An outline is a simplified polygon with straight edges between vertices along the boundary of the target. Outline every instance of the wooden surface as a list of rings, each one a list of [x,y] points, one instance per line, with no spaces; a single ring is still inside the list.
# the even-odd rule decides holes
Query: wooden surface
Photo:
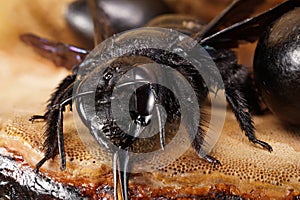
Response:
[[[269,113],[261,117],[255,117],[257,137],[273,145],[274,150],[271,154],[250,143],[240,129],[232,113],[229,110],[221,138],[212,153],[222,162],[223,166],[215,170],[196,156],[194,152],[190,151],[178,160],[178,162],[155,173],[135,176],[131,179],[130,185],[131,189],[141,185],[141,190],[152,194],[171,195],[175,196],[179,194],[193,195],[208,192],[214,187],[238,195],[246,197],[266,199],[270,197],[281,198],[289,197],[300,193],[300,134],[299,130],[282,124]],[[76,38],[66,27],[63,17],[65,6],[71,0],[38,0],[34,1],[28,0],[11,0],[3,3],[0,8],[0,19],[1,23],[0,30],[0,116],[0,145],[15,152],[19,152],[32,167],[41,156],[40,146],[43,124],[31,124],[26,120],[30,115],[43,112],[46,101],[58,82],[70,72],[62,68],[57,68],[48,61],[41,58],[18,40],[18,35],[25,32],[33,32],[42,36],[74,44],[80,45]],[[50,178],[60,181],[71,182],[74,171],[70,170],[63,173],[58,170],[58,158],[51,164],[47,164],[43,170]],[[252,55],[249,54],[253,47],[243,47],[241,62],[251,64]],[[110,169],[98,167],[101,171],[94,170],[95,177],[102,173],[110,173]],[[111,176],[107,176],[109,180],[97,179],[97,184],[111,184]],[[75,131],[71,122],[66,124],[67,130],[67,135]],[[67,154],[72,157],[72,149]],[[74,159],[75,164],[82,161]],[[84,170],[77,173],[88,173]],[[89,182],[90,180],[80,180]]]

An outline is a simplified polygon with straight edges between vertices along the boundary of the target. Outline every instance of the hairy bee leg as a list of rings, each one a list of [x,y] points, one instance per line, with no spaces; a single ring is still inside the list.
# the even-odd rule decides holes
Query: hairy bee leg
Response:
[[[261,114],[262,114],[262,109],[261,109],[259,96],[256,90],[255,91],[254,81],[251,76],[251,74],[248,67],[236,63],[224,69],[221,69],[221,74],[222,72],[225,84],[227,81],[227,85],[234,85],[239,88],[238,89],[244,96],[245,99],[247,99],[247,103],[250,111],[250,113]]]
[[[44,148],[46,148],[46,152],[44,157],[43,158],[36,166],[36,171],[38,172],[40,167],[48,160],[55,157],[59,152],[60,156],[60,166],[61,170],[64,170],[66,166],[64,146],[63,133],[63,115],[64,109],[63,109],[66,104],[59,106],[59,108],[56,108],[52,110],[49,114],[49,119],[48,117],[47,122],[46,126],[47,126],[45,134],[46,134],[46,139],[44,143]]]
[[[206,161],[212,164],[212,165],[215,169],[217,166],[217,165],[221,165],[221,162],[217,159],[207,154],[208,153],[203,150],[203,146],[204,138],[203,140],[204,130],[200,127],[198,128],[198,132],[195,136],[195,137],[192,142],[192,146],[196,151],[200,157],[204,159]]]
[[[252,113],[256,115],[262,115],[264,112],[261,106],[261,100],[260,100],[258,92],[255,88],[254,80],[249,75],[245,81],[242,88],[241,89],[242,91],[245,95],[245,99],[247,99],[250,109],[250,113]]]
[[[71,92],[69,92],[69,97],[66,97],[68,98],[61,101],[63,102],[59,105],[59,110],[57,124],[57,132],[58,146],[58,150],[60,157],[60,168],[61,170],[65,170],[66,168],[66,158],[64,146],[63,127],[63,115],[64,109],[66,105],[71,105],[72,103],[72,99],[91,94],[95,94],[94,93],[93,91],[89,91],[87,92],[86,92],[75,95],[70,96]],[[72,86],[73,86],[73,84],[69,85]]]
[[[30,121],[33,123],[34,122],[37,120],[46,120],[46,119],[45,115],[34,115],[30,117],[29,120]]]
[[[64,106],[66,105],[70,104],[71,106],[71,101],[63,101],[67,98],[70,98],[72,95],[73,84],[75,80],[76,75],[70,75],[65,78],[59,85],[56,90],[52,95],[47,106],[47,110],[44,116],[46,123],[46,130],[44,134],[46,138],[43,145],[45,150],[45,156],[40,160],[36,166],[35,171],[38,172],[40,167],[48,160],[55,157],[59,153],[63,153],[60,158],[64,158],[64,150],[65,149],[61,148],[63,143],[62,130],[63,124],[62,118],[62,114],[64,111]],[[64,169],[63,164],[66,161],[61,160],[61,169]],[[64,102],[63,106],[58,106]]]
[[[53,106],[61,103],[62,99],[66,98],[66,96],[71,96],[72,94],[72,88],[70,88],[74,82],[76,78],[76,75],[74,74],[72,74],[63,79],[56,89],[55,88],[55,92],[53,93],[48,101],[49,102],[47,106],[47,111],[50,111]],[[68,92],[69,92],[69,94],[65,93]],[[47,115],[47,113],[44,114]]]
[[[254,124],[253,120],[249,111],[249,107],[246,100],[244,98],[242,92],[239,91],[236,87],[229,85],[230,86],[225,86],[225,88],[226,98],[230,106],[233,111],[238,122],[242,130],[243,130],[250,141],[261,146],[271,152],[273,151],[272,147],[267,143],[263,141],[257,139],[254,132],[255,131]]]
[[[252,86],[247,82],[249,78],[249,71],[246,67],[237,63],[237,59],[234,53],[230,51],[222,51],[214,52],[216,50],[211,50],[211,51],[218,54],[215,55],[215,59],[219,59],[219,62],[217,64],[219,70],[222,76],[224,82],[226,99],[234,114],[238,122],[240,127],[245,134],[251,142],[257,144],[271,152],[273,148],[268,144],[256,138],[255,133],[254,123],[251,116],[250,111],[249,99],[246,100],[245,97],[250,97],[245,94],[246,92],[245,87]]]
[[[43,158],[38,162],[36,166],[35,171],[38,172],[40,167],[48,160],[55,157],[57,154],[58,146],[56,134],[57,127],[56,129],[57,124],[58,110],[56,109],[49,112],[49,118],[47,118],[46,123],[46,130],[44,134],[45,134],[46,138],[43,145],[45,150],[46,150]]]
[[[55,104],[59,104],[59,97],[63,95],[64,95],[64,93],[69,86],[74,83],[76,76],[74,75],[69,75],[61,82],[55,90],[56,91],[52,93],[47,105],[45,114],[43,115],[34,115],[30,117],[29,121],[34,122],[36,121],[34,120],[42,120],[46,121],[50,112]]]
[[[56,116],[57,114],[57,122],[56,120],[57,128],[56,132],[57,134],[57,144],[54,145],[54,148],[51,148],[51,151],[47,151],[46,155],[45,156],[36,166],[36,171],[38,172],[40,167],[49,159],[54,157],[55,156],[54,149],[57,149],[58,147],[58,152],[60,156],[60,168],[61,170],[65,170],[66,166],[66,157],[64,147],[63,128],[63,117],[64,107],[69,104],[70,104],[71,100],[71,98],[67,99],[69,100],[63,102],[63,103],[57,106],[60,108],[56,108],[53,112]]]

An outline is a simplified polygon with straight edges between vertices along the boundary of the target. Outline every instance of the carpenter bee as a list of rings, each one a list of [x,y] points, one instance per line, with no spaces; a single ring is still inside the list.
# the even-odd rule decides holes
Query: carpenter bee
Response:
[[[79,106],[78,111],[84,124],[88,127],[91,134],[95,137],[99,144],[111,151],[113,155],[113,164],[115,195],[117,199],[117,185],[121,185],[122,199],[128,199],[128,164],[130,159],[129,152],[138,140],[138,137],[152,118],[152,113],[155,109],[155,104],[162,104],[167,114],[166,120],[168,124],[176,124],[181,119],[180,110],[176,96],[167,89],[156,84],[149,83],[135,91],[129,101],[131,105],[129,109],[131,118],[129,130],[132,134],[126,134],[114,121],[111,117],[110,107],[112,92],[116,79],[135,66],[136,62],[154,62],[170,66],[181,73],[191,84],[196,94],[198,103],[201,107],[209,89],[203,82],[200,75],[193,70],[193,66],[183,58],[168,52],[145,48],[125,55],[120,59],[101,68],[101,83],[97,85],[95,94],[97,122],[86,115],[90,113]],[[207,25],[201,25],[194,19],[174,16],[170,17],[159,17],[150,22],[149,26],[160,26],[179,30],[189,35],[207,50],[208,54],[212,57],[221,74],[224,85],[226,99],[240,126],[250,141],[271,152],[272,148],[269,144],[256,138],[254,126],[250,112],[251,105],[255,104],[256,97],[248,70],[243,66],[238,64],[236,56],[229,48],[238,47],[240,41],[255,42],[268,25],[285,13],[300,5],[299,0],[287,0],[276,7],[253,18],[248,18],[255,7],[254,5],[262,1],[244,0],[235,0],[233,3]],[[30,120],[42,119],[46,121],[46,138],[44,145],[46,150],[44,158],[36,165],[36,171],[48,160],[59,154],[62,171],[66,166],[66,159],[64,151],[63,128],[63,114],[66,105],[72,106],[74,101],[81,98],[81,95],[90,95],[83,92],[73,97],[74,84],[88,85],[90,75],[94,69],[90,67],[101,55],[101,51],[97,51],[96,55],[88,56],[81,65],[80,63],[89,53],[89,51],[72,46],[45,40],[33,35],[28,34],[22,36],[22,40],[34,46],[45,56],[55,61],[59,58],[66,58],[59,64],[73,65],[73,73],[65,78],[59,85],[51,96],[44,115],[34,115]],[[95,44],[99,43],[110,36],[112,28],[108,16],[104,14],[106,10],[94,1],[90,0],[89,4],[95,26]],[[202,158],[214,165],[220,164],[219,160],[208,155],[203,149],[205,132],[200,123],[206,120],[201,116],[197,133],[191,142],[192,146]],[[164,149],[166,144],[166,137],[169,133],[166,127],[161,127],[158,135],[160,148]],[[192,22],[195,26],[191,28],[185,26],[186,22]],[[77,74],[81,70],[85,71],[82,77]],[[143,56],[143,61],[138,60],[135,56]],[[48,46],[52,47],[53,52],[49,52]],[[111,142],[116,148],[110,147]],[[146,76],[152,76],[145,71]],[[250,99],[255,99],[252,104]]]

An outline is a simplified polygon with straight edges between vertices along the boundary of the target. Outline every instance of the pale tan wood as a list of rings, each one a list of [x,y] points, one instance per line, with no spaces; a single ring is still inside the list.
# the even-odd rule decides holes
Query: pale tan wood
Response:
[[[229,111],[223,132],[219,142],[212,152],[224,165],[215,170],[211,166],[199,159],[192,150],[179,159],[178,163],[152,174],[145,174],[131,178],[131,187],[142,185],[158,193],[171,192],[167,188],[177,188],[174,193],[185,193],[189,195],[207,191],[215,186],[239,195],[269,197],[277,198],[299,193],[300,183],[300,135],[299,130],[284,126],[270,114],[260,117],[255,117],[256,128],[258,138],[268,142],[273,146],[274,152],[270,153],[251,144],[241,131],[232,113]],[[11,0],[3,2],[0,8],[0,81],[0,146],[5,148],[9,151],[14,150],[23,156],[28,163],[32,166],[41,158],[42,124],[32,124],[27,121],[28,117],[33,114],[42,113],[47,99],[58,82],[69,73],[66,69],[57,68],[47,61],[34,54],[30,49],[19,42],[18,35],[24,32],[33,32],[54,39],[76,44],[76,38],[69,32],[63,19],[63,9],[70,0],[39,0],[35,1],[25,0]],[[104,166],[96,167],[90,163],[89,168],[81,168],[74,176],[74,171],[80,164],[85,165],[79,158],[84,158],[86,162],[98,162],[94,155],[84,150],[84,146],[80,146],[80,141],[75,138],[66,141],[67,149],[67,172],[59,172],[58,158],[46,164],[42,171],[57,181],[64,181],[75,184],[89,183],[98,184],[105,182],[112,183],[111,176],[106,176],[107,180],[98,177],[110,173],[110,169]],[[75,130],[70,119],[66,126],[66,138],[71,138]],[[81,149],[79,157],[71,162],[70,158],[75,157],[71,145],[79,145]],[[246,61],[249,54],[244,54]]]

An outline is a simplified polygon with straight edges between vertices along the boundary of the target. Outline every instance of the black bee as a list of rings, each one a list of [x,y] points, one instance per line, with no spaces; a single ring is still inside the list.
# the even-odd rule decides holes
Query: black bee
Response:
[[[236,56],[229,48],[237,47],[240,41],[255,42],[268,25],[285,13],[300,5],[299,0],[288,0],[274,8],[253,18],[247,18],[261,1],[245,0],[236,0],[218,16],[205,26],[201,25],[195,19],[174,17],[176,23],[172,24],[171,17],[155,19],[148,24],[152,25],[178,29],[189,35],[206,49],[215,62],[222,76],[227,101],[235,115],[239,125],[251,142],[257,144],[271,152],[272,148],[269,144],[256,138],[254,124],[249,110],[254,109],[256,97],[248,70],[243,66],[238,64]],[[130,100],[131,104],[130,112],[132,120],[129,130],[135,134],[128,135],[115,124],[111,118],[110,107],[110,99],[115,78],[134,66],[136,60],[133,56],[142,56],[147,60],[170,66],[180,72],[190,82],[197,94],[197,99],[201,107],[209,89],[203,82],[198,74],[193,71],[193,66],[184,59],[173,54],[151,49],[144,49],[130,54],[108,66],[102,73],[101,84],[97,86],[95,97],[98,103],[95,107],[97,115],[101,122],[101,126],[93,125],[92,119],[86,116],[86,111],[78,109],[84,124],[89,128],[92,135],[96,138],[100,145],[106,146],[113,154],[113,164],[115,191],[120,183],[123,199],[128,199],[128,173],[129,151],[134,145],[140,132],[149,122],[156,103],[162,104],[165,108],[167,113],[167,122],[176,124],[180,118],[179,107],[175,96],[168,90],[158,85],[150,83],[136,91]],[[45,56],[60,64],[73,65],[73,73],[65,78],[58,86],[50,98],[44,116],[34,115],[30,120],[42,119],[46,121],[46,140],[43,144],[46,150],[44,158],[36,165],[36,171],[48,160],[55,157],[59,152],[61,163],[61,169],[64,170],[66,166],[66,160],[64,151],[63,128],[63,113],[67,104],[71,106],[76,97],[72,96],[74,86],[77,80],[84,82],[84,78],[89,76],[90,70],[89,66],[79,64],[90,51],[71,46],[42,39],[32,35],[23,35],[22,40],[34,46]],[[110,21],[101,7],[92,0],[88,2],[92,10],[96,33],[96,45],[111,35]],[[202,149],[204,144],[203,137],[205,133],[201,126],[191,144],[201,157],[214,165],[221,164],[218,160],[206,154]],[[160,131],[158,135],[161,149],[165,148],[168,131],[166,126],[164,131]],[[191,29],[183,26],[182,22],[192,22],[195,26]],[[78,70],[86,70],[84,77],[77,78]],[[114,149],[108,145],[109,141],[119,148]],[[52,47],[53,52],[49,52],[47,46]],[[249,102],[252,98],[254,103]],[[114,196],[117,198],[117,191]],[[206,120],[201,117],[201,121]],[[96,129],[101,127],[101,130]]]

